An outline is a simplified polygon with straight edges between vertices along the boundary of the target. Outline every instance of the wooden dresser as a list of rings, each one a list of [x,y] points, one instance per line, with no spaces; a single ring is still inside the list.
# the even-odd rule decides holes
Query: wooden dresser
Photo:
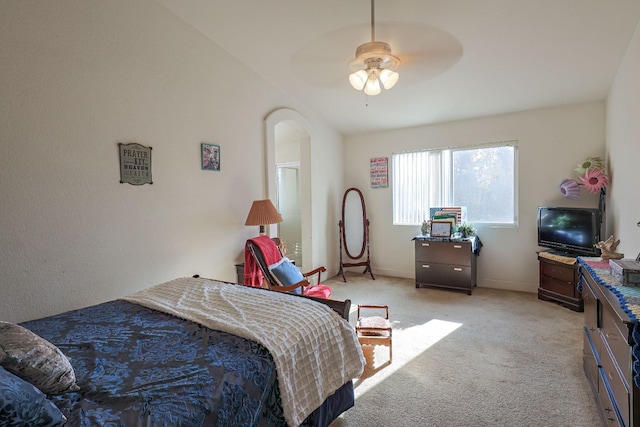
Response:
[[[577,288],[578,274],[578,269],[574,257],[563,256],[555,259],[546,257],[549,252],[538,252],[539,268],[539,279],[538,298],[542,300],[556,302],[574,311],[583,312],[583,301],[581,293]],[[566,259],[571,259],[573,263],[569,264],[562,261]]]
[[[603,426],[640,426],[640,391],[635,383],[633,365],[636,360],[633,354],[634,339],[632,333],[638,322],[630,318],[621,306],[627,307],[624,297],[619,297],[607,285],[616,280],[608,273],[604,263],[597,258],[580,259],[580,269],[582,294],[584,302],[584,334],[583,367],[590,384]],[[602,268],[587,268],[587,266],[597,266]]]
[[[476,256],[473,247],[475,237],[464,239],[446,239],[423,237],[415,237],[415,267],[416,289],[423,285],[465,291],[470,295],[476,284]]]

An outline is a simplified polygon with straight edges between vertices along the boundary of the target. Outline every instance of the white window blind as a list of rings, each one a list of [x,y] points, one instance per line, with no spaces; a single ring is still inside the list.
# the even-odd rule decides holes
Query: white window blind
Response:
[[[430,207],[457,206],[467,206],[468,222],[479,223],[513,225],[517,223],[516,212],[516,189],[517,141],[479,146],[470,148],[431,150],[392,154],[393,223],[399,225],[417,225],[428,219]]]

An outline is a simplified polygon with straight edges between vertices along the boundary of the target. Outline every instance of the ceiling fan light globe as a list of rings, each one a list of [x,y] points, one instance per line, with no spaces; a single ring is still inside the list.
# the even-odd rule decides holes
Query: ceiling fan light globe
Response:
[[[399,74],[396,72],[389,69],[383,69],[380,73],[380,80],[385,90],[388,90],[395,86],[399,78]]]
[[[380,81],[378,77],[377,73],[372,71],[370,74],[364,89],[365,94],[372,96],[378,95],[381,91]]]
[[[353,88],[359,91],[364,89],[366,82],[367,84],[368,75],[365,70],[360,70],[349,75],[349,81]]]

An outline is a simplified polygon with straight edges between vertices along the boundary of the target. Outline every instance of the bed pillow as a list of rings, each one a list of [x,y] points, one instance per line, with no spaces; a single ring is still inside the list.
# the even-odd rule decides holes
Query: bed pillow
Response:
[[[10,372],[37,387],[45,394],[58,394],[79,389],[76,383],[75,373],[68,359],[56,346],[22,326],[7,322],[0,321],[0,365]]]
[[[36,387],[0,367],[0,425],[5,426],[18,426],[49,427],[60,426],[64,424],[66,419],[57,407]]]
[[[276,263],[269,266],[269,270],[273,273],[280,285],[285,286],[289,286],[298,283],[304,279],[304,277],[300,271],[287,257],[284,257]],[[301,294],[301,286],[291,292]]]

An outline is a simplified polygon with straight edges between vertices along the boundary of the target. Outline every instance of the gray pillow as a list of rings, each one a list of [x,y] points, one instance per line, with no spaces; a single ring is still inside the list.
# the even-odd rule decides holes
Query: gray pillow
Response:
[[[56,346],[20,325],[0,321],[0,365],[10,372],[37,387],[45,394],[58,394],[70,391],[77,391],[79,388],[76,383],[75,373],[68,359]]]

